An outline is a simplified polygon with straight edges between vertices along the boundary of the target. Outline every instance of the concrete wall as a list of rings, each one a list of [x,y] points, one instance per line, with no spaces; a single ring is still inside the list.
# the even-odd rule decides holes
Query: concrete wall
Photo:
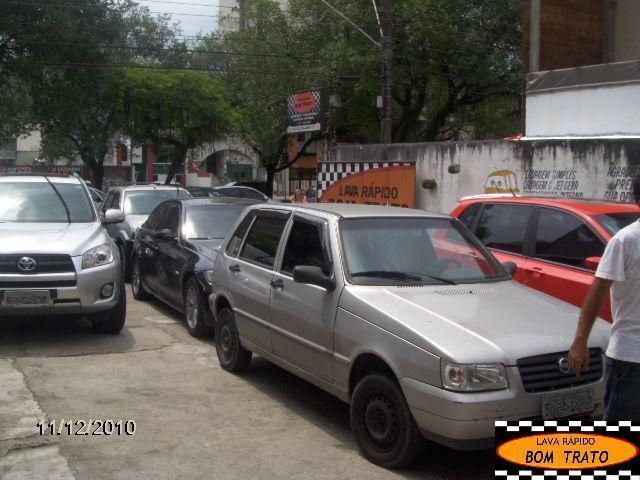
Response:
[[[614,58],[616,62],[640,59],[640,30],[638,27],[638,21],[640,18],[640,1],[636,0],[617,0],[615,10]]]
[[[526,100],[526,137],[600,136],[609,135],[640,135],[640,117],[637,112],[640,104],[640,82],[599,87],[581,87],[549,92],[528,92]]]
[[[609,140],[531,141],[509,142],[496,141],[476,142],[446,142],[418,144],[378,145],[354,145],[338,146],[323,156],[323,163],[352,162],[416,162],[416,208],[449,213],[454,208],[458,199],[463,196],[488,193],[514,193],[575,198],[593,198],[623,201],[630,201],[630,178],[634,171],[640,170],[640,140]],[[427,189],[423,187],[424,180],[436,180],[435,189]],[[455,172],[459,165],[459,173],[449,173],[450,167]]]

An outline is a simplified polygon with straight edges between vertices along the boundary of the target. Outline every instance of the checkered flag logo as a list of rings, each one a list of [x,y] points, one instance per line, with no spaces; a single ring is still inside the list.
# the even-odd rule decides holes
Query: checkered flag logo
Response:
[[[638,445],[640,445],[640,426],[628,421],[609,423],[602,421],[557,420],[549,421],[524,421],[495,421],[496,456],[495,478],[509,480],[523,479],[542,480],[556,479],[561,480],[574,480],[578,478],[592,480],[640,480],[640,466],[638,458]],[[619,445],[624,445],[626,451],[632,453],[616,458],[616,452]],[[508,450],[505,445],[510,444],[522,445],[514,449]],[[514,450],[518,455],[510,455]],[[602,462],[603,457],[610,460]],[[565,460],[560,462],[553,461],[559,459]],[[559,445],[556,449],[550,445]]]

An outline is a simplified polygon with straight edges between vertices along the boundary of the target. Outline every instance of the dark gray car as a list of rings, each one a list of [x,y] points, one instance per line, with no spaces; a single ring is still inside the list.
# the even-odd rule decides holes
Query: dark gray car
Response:
[[[125,219],[122,223],[107,226],[107,231],[118,247],[123,263],[123,272],[125,280],[130,280],[130,271],[131,257],[136,231],[146,220],[155,207],[165,200],[174,199],[190,198],[192,196],[187,191],[177,186],[151,185],[134,185],[132,186],[112,187],[99,208],[102,215],[107,209],[116,209],[123,213]]]

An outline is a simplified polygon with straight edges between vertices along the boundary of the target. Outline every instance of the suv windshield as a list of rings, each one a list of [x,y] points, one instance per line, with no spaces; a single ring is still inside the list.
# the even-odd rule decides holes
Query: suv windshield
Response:
[[[608,214],[594,215],[594,219],[612,236],[616,234],[620,230],[640,218],[640,211],[638,212],[610,213]]]
[[[149,215],[157,205],[166,200],[175,199],[190,198],[190,196],[185,190],[177,189],[147,190],[126,191],[126,196],[124,204],[124,210],[127,215]]]
[[[95,220],[93,206],[83,186],[78,183],[69,183],[57,182],[52,178],[55,188],[46,181],[9,181],[0,183],[0,222],[90,222]],[[64,203],[70,211],[68,218]],[[64,202],[60,198],[54,189],[57,189]]]
[[[491,254],[457,222],[444,218],[364,218],[343,220],[340,224],[341,234],[348,273],[352,283],[371,285],[423,284],[447,284],[470,283],[509,278],[507,273]]]

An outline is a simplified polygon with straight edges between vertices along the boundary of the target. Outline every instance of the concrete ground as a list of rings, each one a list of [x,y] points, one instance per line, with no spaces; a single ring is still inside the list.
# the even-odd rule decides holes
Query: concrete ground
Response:
[[[350,431],[347,405],[309,384],[255,356],[248,372],[236,376],[219,368],[212,339],[193,339],[187,332],[178,313],[166,308],[159,301],[138,302],[129,297],[127,324],[119,336],[95,335],[86,320],[0,319],[0,480],[128,479],[365,479],[481,479],[493,477],[492,452],[460,452],[430,444],[419,462],[407,470],[390,471],[374,466],[360,455]],[[123,435],[41,435],[36,423],[85,419],[135,421],[135,435]]]

